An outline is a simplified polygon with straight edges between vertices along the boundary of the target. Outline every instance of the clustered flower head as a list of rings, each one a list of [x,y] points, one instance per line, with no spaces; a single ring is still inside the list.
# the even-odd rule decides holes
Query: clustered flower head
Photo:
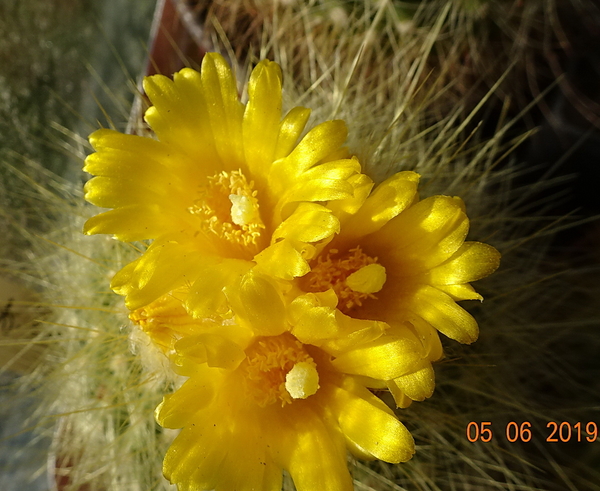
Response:
[[[208,53],[199,72],[186,68],[175,74],[173,80],[160,75],[146,78],[143,86],[152,104],[144,116],[157,139],[100,130],[89,136],[95,152],[86,159],[85,170],[95,176],[86,185],[86,200],[109,210],[87,220],[86,234],[108,233],[123,241],[152,241],[142,255],[117,273],[110,286],[124,297],[133,322],[171,362],[174,371],[187,379],[180,388],[164,397],[155,414],[160,426],[181,430],[165,456],[163,473],[182,490],[280,490],[283,468],[289,472],[298,490],[352,490],[346,455],[395,463],[411,459],[415,444],[407,429],[374,392],[389,389],[399,408],[431,396],[434,386],[432,363],[443,355],[438,332],[465,344],[477,340],[478,324],[456,301],[481,298],[468,283],[491,274],[498,266],[499,254],[493,247],[477,242],[465,242],[469,224],[461,199],[438,195],[420,201],[417,191],[419,176],[413,172],[399,172],[377,186],[361,170],[360,162],[343,147],[347,134],[343,121],[327,121],[305,131],[310,111],[297,106],[282,117],[282,75],[278,64],[262,60],[250,74],[247,104],[240,102],[234,74],[220,54]]]

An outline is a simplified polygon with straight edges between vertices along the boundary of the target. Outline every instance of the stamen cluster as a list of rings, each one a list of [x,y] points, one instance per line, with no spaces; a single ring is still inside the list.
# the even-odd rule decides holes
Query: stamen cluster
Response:
[[[274,403],[280,400],[282,406],[291,403],[293,399],[299,399],[288,391],[289,383],[286,384],[286,379],[295,367],[300,366],[302,370],[312,370],[318,379],[317,371],[315,362],[304,349],[303,345],[287,332],[277,337],[258,338],[246,351],[246,358],[240,368],[244,371],[248,394],[259,406],[264,407]]]
[[[371,258],[363,252],[360,246],[356,246],[343,255],[336,249],[331,249],[324,255],[319,255],[316,263],[302,281],[307,291],[322,292],[333,289],[339,301],[338,308],[344,312],[350,311],[355,305],[362,306],[362,302],[369,298],[376,299],[375,295],[370,292],[362,292],[351,287],[347,280],[352,275],[368,265],[377,264],[377,257]]]
[[[191,214],[200,217],[202,230],[213,234],[233,244],[240,245],[245,247],[256,246],[265,227],[260,216],[259,203],[253,181],[248,182],[245,176],[241,170],[235,170],[230,172],[224,171],[212,176],[207,177],[207,184],[203,186],[199,192],[199,196],[188,209]]]

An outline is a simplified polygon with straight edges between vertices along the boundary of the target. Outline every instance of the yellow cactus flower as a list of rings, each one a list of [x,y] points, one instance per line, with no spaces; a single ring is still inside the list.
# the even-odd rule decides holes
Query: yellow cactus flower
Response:
[[[295,324],[310,322],[325,325],[346,317],[384,322],[392,328],[399,323],[410,323],[415,334],[422,339],[427,356],[413,372],[386,382],[400,407],[407,406],[411,400],[422,400],[433,393],[434,379],[431,363],[443,354],[436,330],[462,343],[471,343],[478,338],[478,326],[474,318],[455,302],[462,300],[483,299],[469,284],[492,273],[499,265],[500,253],[491,246],[477,242],[465,242],[469,226],[462,199],[455,197],[435,196],[419,201],[417,190],[419,175],[408,171],[395,174],[374,189],[372,180],[361,173],[351,177],[355,190],[353,197],[328,204],[341,223],[341,232],[325,245],[321,245],[311,264],[311,272],[295,281],[300,292],[291,305]]]
[[[195,334],[181,337],[175,342],[173,359],[177,372],[189,378],[177,391],[164,397],[156,412],[157,421],[164,427],[182,429],[165,456],[163,473],[180,490],[251,490],[280,491],[283,468],[289,472],[298,491],[313,490],[350,491],[354,487],[347,466],[347,450],[360,459],[378,459],[394,463],[408,461],[414,453],[414,442],[409,432],[388,407],[368,389],[376,385],[385,387],[383,380],[393,379],[412,372],[425,356],[420,342],[410,327],[401,325],[389,330],[381,323],[351,319],[333,329],[322,329],[322,325],[300,326],[290,325],[283,297],[260,305],[252,305],[233,323],[217,324],[213,321],[188,318],[195,326]],[[153,310],[155,316],[170,315],[163,302]],[[258,281],[259,277],[253,270],[244,281]],[[263,284],[273,285],[273,280],[262,277]],[[265,325],[261,320],[267,318],[271,321]],[[179,328],[173,325],[174,337]]]
[[[86,199],[93,204],[112,209],[89,219],[83,228],[86,234],[108,233],[123,241],[154,240],[143,255],[116,274],[111,286],[116,292],[125,296],[129,309],[137,309],[182,286],[190,287],[185,307],[199,317],[227,310],[221,288],[236,281],[257,263],[272,275],[287,279],[306,274],[314,243],[330,238],[340,228],[337,219],[320,202],[352,197],[353,189],[347,178],[361,170],[358,161],[348,158],[342,146],[348,133],[343,121],[328,121],[313,127],[298,143],[311,111],[302,107],[294,107],[282,118],[282,74],[277,63],[262,61],[253,69],[248,85],[248,103],[241,103],[232,71],[220,54],[210,53],[204,57],[201,72],[186,68],[175,74],[173,80],[161,75],[145,78],[144,89],[153,105],[146,112],[145,119],[156,135],[157,140],[103,129],[91,134],[90,141],[96,152],[87,157],[84,169],[95,176],[86,185]]]

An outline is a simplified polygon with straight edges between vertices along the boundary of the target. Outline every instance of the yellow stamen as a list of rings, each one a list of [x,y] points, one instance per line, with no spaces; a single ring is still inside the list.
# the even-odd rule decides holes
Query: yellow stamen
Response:
[[[356,306],[362,306],[362,302],[369,298],[376,298],[374,294],[382,289],[386,280],[386,268],[377,262],[377,257],[371,257],[365,254],[358,245],[339,257],[334,259],[340,252],[333,248],[324,256],[319,256],[317,264],[313,266],[311,272],[304,277],[302,281],[305,291],[320,292],[333,289],[338,297],[338,308],[344,312],[347,312]]]
[[[289,404],[295,399],[304,399],[314,394],[318,389],[319,378],[316,365],[301,343],[287,333],[278,336],[261,338],[254,342],[246,351],[246,358],[240,367],[245,373],[245,378],[248,395],[261,407],[265,407],[280,400],[282,406]]]
[[[248,182],[241,170],[229,172],[224,171],[208,178],[208,184],[200,190],[199,197],[188,210],[192,214],[198,216],[201,220],[201,228],[222,238],[233,244],[249,247],[257,245],[261,235],[261,231],[265,228],[260,216],[259,206],[257,196],[253,181]]]

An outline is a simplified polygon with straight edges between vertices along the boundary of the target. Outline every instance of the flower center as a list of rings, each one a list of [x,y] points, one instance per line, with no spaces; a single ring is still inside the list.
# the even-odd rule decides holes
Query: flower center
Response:
[[[368,298],[376,298],[374,294],[382,289],[386,280],[386,270],[381,264],[377,263],[377,257],[373,258],[367,255],[358,246],[341,255],[337,249],[331,249],[323,259],[323,255],[318,257],[317,263],[303,279],[303,286],[306,291],[319,292],[333,289],[338,297],[338,308],[343,312],[347,312],[356,306],[362,306],[362,302]]]
[[[245,373],[245,380],[248,394],[259,406],[265,407],[280,400],[282,406],[290,403],[295,399],[304,399],[316,393],[319,387],[319,378],[315,362],[305,350],[302,344],[289,334],[285,333],[278,336],[261,338],[254,342],[246,351],[246,358],[240,367]]]
[[[248,182],[241,170],[229,172],[224,171],[208,178],[208,184],[202,187],[198,197],[187,211],[200,218],[202,230],[208,231],[233,244],[245,246],[257,245],[261,234],[261,230],[265,228],[260,216],[257,194],[253,181]]]

